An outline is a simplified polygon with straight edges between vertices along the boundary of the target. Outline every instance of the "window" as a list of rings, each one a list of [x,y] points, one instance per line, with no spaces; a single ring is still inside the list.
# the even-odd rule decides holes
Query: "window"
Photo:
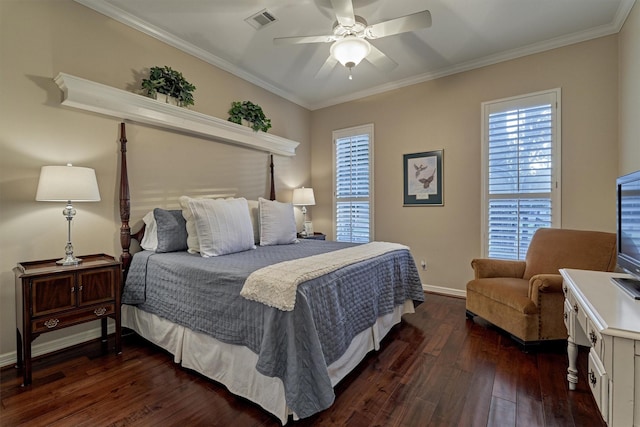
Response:
[[[373,240],[373,124],[333,131],[334,185],[334,209],[335,241],[365,243]]]
[[[543,227],[560,227],[560,152],[560,89],[556,89],[507,99],[482,103],[483,119],[482,141],[483,175],[483,256],[491,258],[514,259],[524,259],[532,236],[537,229]]]

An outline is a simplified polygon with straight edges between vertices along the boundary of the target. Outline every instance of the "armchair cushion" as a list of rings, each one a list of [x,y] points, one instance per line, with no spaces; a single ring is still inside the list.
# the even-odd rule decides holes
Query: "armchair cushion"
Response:
[[[528,297],[529,286],[529,282],[523,279],[515,278],[496,277],[492,278],[478,279],[470,281],[467,286],[467,293],[472,292],[509,307],[521,313],[528,314],[535,314],[537,310],[536,306],[532,300]]]

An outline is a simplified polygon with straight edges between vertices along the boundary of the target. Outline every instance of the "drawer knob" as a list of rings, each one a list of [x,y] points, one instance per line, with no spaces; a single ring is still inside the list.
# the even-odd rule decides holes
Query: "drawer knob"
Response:
[[[567,288],[565,285],[563,288],[563,292],[566,294],[568,289]]]
[[[568,313],[564,312],[563,315],[564,319],[567,320],[568,318]]]
[[[595,331],[590,331],[589,336],[591,342],[594,347],[597,342],[597,335],[593,332]]]
[[[51,329],[56,327],[59,323],[59,319],[55,318],[53,318],[44,322],[44,324],[47,328]]]
[[[106,313],[107,309],[105,307],[101,307],[94,310],[94,314],[97,316],[102,316]]]
[[[595,374],[592,369],[591,371],[590,369],[589,376],[589,380],[592,386],[595,387],[597,383],[597,379]]]
[[[573,309],[575,313],[578,313],[578,305],[576,304],[574,304]]]

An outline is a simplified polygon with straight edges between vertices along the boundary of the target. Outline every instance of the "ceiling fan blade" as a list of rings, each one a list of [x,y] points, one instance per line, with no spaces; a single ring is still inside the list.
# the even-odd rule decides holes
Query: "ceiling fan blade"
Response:
[[[327,77],[329,74],[333,69],[337,63],[338,62],[334,57],[330,55],[322,66],[315,75],[316,76],[314,77],[318,79]]]
[[[275,45],[294,44],[319,43],[326,43],[335,41],[336,39],[335,35],[310,36],[290,37],[286,37],[274,38],[273,41]]]
[[[379,38],[430,27],[432,23],[430,11],[426,10],[424,11],[398,18],[382,22],[369,26],[366,31],[367,38]]]
[[[383,71],[390,71],[397,67],[398,64],[378,49],[375,46],[371,45],[371,50],[365,59],[374,65],[374,66]]]
[[[352,27],[355,23],[355,18],[352,1],[350,0],[331,0],[332,6],[336,15],[337,20],[339,24],[345,27]]]

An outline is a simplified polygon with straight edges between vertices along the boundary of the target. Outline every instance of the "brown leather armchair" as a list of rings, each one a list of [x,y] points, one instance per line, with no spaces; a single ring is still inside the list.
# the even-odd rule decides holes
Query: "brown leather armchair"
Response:
[[[466,303],[467,317],[472,318],[477,315],[509,333],[518,342],[526,347],[539,344],[544,341],[566,339],[567,333],[563,317],[564,295],[562,289],[562,278],[559,273],[559,268],[570,268],[603,271],[613,271],[616,264],[616,235],[612,233],[589,231],[544,228],[538,230],[532,238],[526,257],[524,261],[516,261],[492,259],[474,259],[471,263],[476,278],[467,283]]]

